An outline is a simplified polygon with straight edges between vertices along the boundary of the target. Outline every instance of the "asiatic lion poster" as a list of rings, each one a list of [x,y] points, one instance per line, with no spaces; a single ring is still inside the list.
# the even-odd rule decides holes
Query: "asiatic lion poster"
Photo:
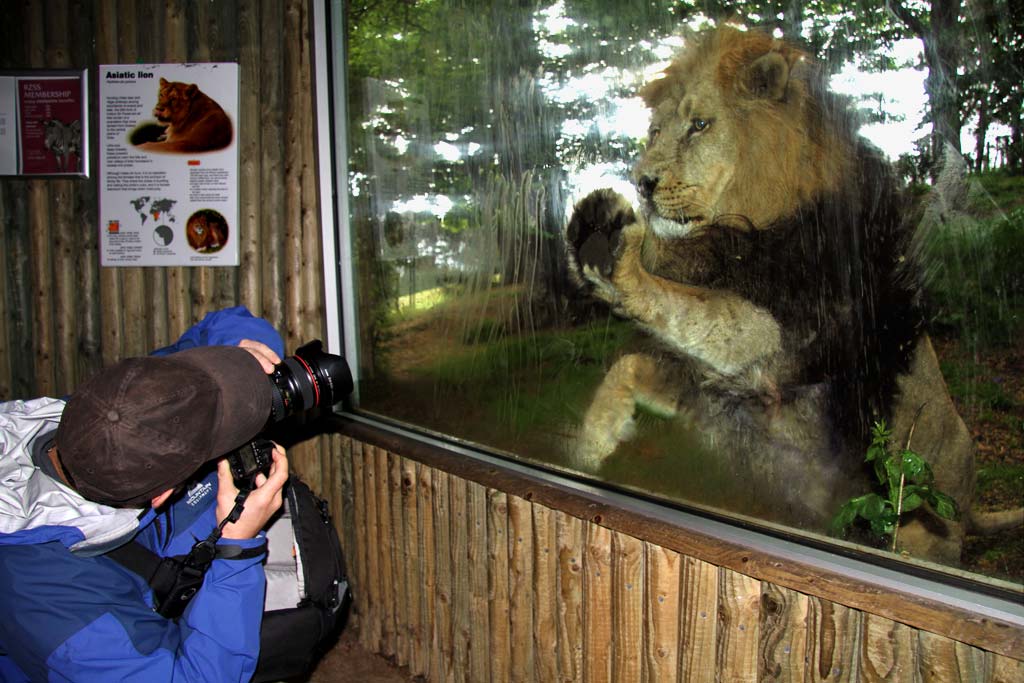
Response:
[[[238,234],[238,65],[233,63],[207,63],[199,64],[137,64],[100,67],[100,226],[101,260],[104,265],[168,266],[173,265],[237,265],[239,261]],[[194,216],[217,215],[216,239],[206,239],[197,247]]]

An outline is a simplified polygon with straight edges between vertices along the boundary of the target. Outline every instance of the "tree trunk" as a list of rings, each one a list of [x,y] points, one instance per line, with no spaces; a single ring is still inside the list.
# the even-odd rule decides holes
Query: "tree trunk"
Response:
[[[928,21],[923,21],[897,0],[887,2],[887,7],[923,41],[925,61],[929,70],[925,83],[933,127],[930,146],[932,167],[937,171],[937,163],[948,143],[958,152],[962,152],[960,140],[959,89],[955,78],[961,58],[960,27],[958,23],[962,0],[933,0]]]
[[[975,148],[974,171],[980,172],[984,170],[989,166],[989,162],[987,154],[986,139],[990,121],[989,109],[990,109],[989,97],[987,93],[977,99],[978,124],[975,136]]]

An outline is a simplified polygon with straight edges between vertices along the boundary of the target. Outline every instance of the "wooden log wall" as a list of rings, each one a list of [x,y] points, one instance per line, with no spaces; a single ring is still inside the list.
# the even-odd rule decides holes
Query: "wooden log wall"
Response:
[[[432,682],[543,682],[626,683],[698,681],[943,681],[1008,683],[1024,679],[1024,635],[973,636],[973,645],[934,631],[956,629],[955,619],[934,618],[934,630],[901,622],[892,609],[873,611],[831,598],[825,577],[806,576],[807,591],[756,577],[776,570],[747,553],[729,556],[710,544],[707,551],[680,552],[615,528],[614,518],[594,505],[573,508],[590,512],[585,517],[558,509],[534,485],[516,494],[460,474],[466,466],[437,467],[418,455],[416,460],[364,439],[358,429],[342,438],[337,474],[347,498],[343,525],[356,599],[353,624],[363,645]],[[895,610],[931,623],[917,605],[896,603]],[[861,591],[854,601],[861,605],[882,604],[880,597]],[[501,482],[503,475],[491,467],[481,479]],[[751,565],[751,573],[732,568]]]
[[[213,3],[182,0],[15,0],[3,2],[0,24],[0,69],[89,69],[90,178],[0,178],[0,400],[66,394],[104,365],[166,345],[210,311],[240,304],[274,324],[284,336],[288,352],[312,338],[324,338],[323,275],[318,205],[309,4],[303,0],[221,0]],[[237,128],[240,157],[240,267],[100,267],[98,257],[98,64],[203,62],[234,61],[240,65],[240,110]],[[326,438],[303,443],[290,450],[292,463],[315,487],[321,486]]]

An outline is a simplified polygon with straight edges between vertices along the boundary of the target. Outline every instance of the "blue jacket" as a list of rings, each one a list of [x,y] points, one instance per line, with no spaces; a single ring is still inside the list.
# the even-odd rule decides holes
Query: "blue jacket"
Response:
[[[102,554],[134,538],[161,556],[186,554],[197,538],[206,538],[215,526],[217,479],[213,466],[165,509],[130,510],[109,508],[89,501],[33,466],[31,455],[32,440],[56,427],[65,402],[46,398],[0,403],[0,681],[140,681],[249,681],[256,665],[265,586],[263,555],[238,560],[215,559],[201,588],[178,621],[167,620],[152,610],[152,593],[143,579]],[[182,336],[176,344],[157,352],[163,354],[202,345],[233,345],[246,338],[261,341],[283,356],[282,339],[268,322],[253,317],[245,308],[238,307],[212,313]],[[265,546],[264,539],[221,541],[250,548]]]

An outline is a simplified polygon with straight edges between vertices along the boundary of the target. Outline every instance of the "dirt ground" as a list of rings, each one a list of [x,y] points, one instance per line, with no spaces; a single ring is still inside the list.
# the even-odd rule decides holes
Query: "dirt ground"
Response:
[[[304,683],[405,683],[422,680],[411,676],[408,670],[394,665],[382,656],[369,652],[360,645],[354,628],[345,628],[337,644],[324,656],[310,676]]]

